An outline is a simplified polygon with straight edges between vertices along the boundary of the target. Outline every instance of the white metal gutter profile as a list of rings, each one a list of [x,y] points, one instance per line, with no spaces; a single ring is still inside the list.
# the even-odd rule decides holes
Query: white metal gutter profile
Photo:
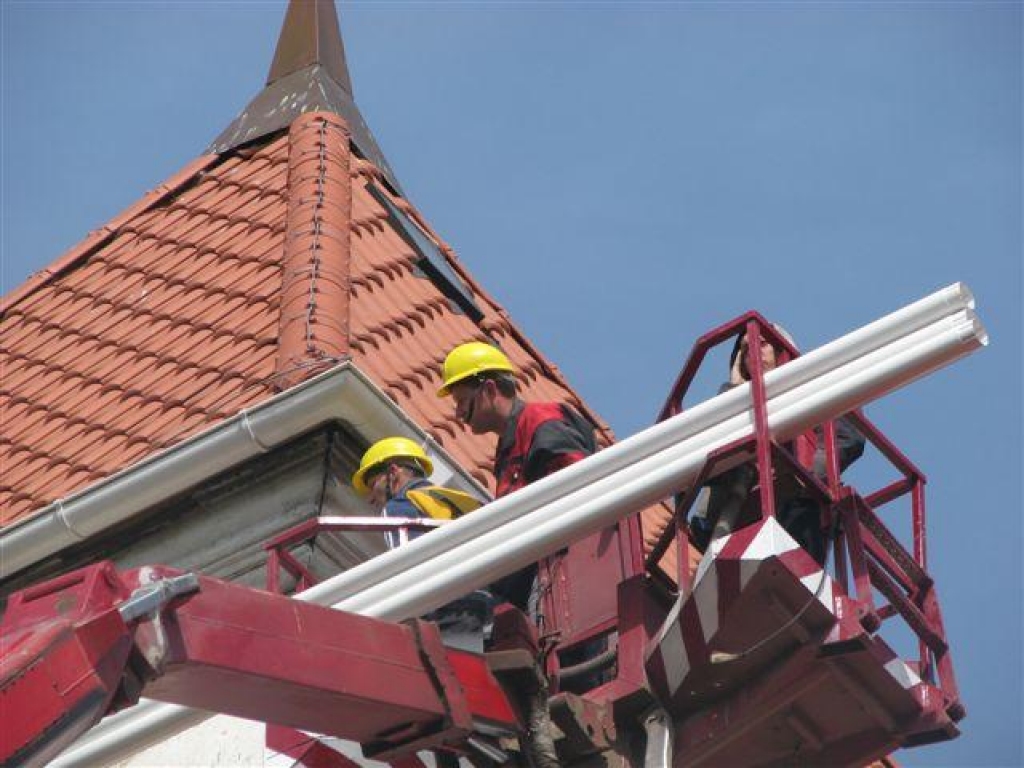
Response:
[[[318,376],[102,480],[11,525],[0,534],[0,580],[9,576],[71,546],[86,540],[253,457],[266,452],[332,419],[346,422],[370,441],[391,435],[403,435],[422,443],[435,465],[434,480],[462,489],[485,500],[489,494],[362,372],[349,360]]]
[[[749,384],[733,389],[639,433],[557,473],[525,487],[400,548],[392,550],[297,595],[298,599],[388,620],[398,620],[422,614],[554,551],[692,483],[710,452],[752,433],[754,422]],[[787,440],[823,421],[835,418],[935,371],[988,344],[987,332],[973,313],[973,298],[965,285],[955,284],[775,369],[765,376],[769,428],[777,439]],[[55,768],[90,768],[124,759],[210,717],[211,713],[145,700],[137,706],[106,719],[50,764]]]

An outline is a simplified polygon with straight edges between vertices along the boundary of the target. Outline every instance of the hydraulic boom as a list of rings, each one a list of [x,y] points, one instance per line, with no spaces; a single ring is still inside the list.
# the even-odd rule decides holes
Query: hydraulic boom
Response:
[[[0,730],[0,762],[5,765],[43,765],[105,715],[135,703],[142,693],[153,699],[306,730],[361,743],[366,754],[383,760],[391,753],[487,741],[473,732],[510,733],[517,729],[514,711],[481,656],[443,647],[435,625],[415,620],[400,625],[337,611],[250,588],[159,566],[119,573],[105,561],[12,595],[3,626],[0,682],[5,724]]]

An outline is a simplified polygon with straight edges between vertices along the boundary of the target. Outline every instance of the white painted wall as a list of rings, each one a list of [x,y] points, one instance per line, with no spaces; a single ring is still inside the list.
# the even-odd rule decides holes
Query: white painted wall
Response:
[[[128,760],[114,764],[114,768],[291,768],[297,764],[291,757],[265,749],[265,724],[221,715],[212,718],[193,728],[137,754]],[[326,737],[323,742],[358,764],[367,768],[388,768],[388,764],[362,757],[361,747],[356,743]],[[428,768],[435,768],[436,761],[430,752],[419,752],[418,756]],[[464,759],[459,762],[465,768],[472,768],[470,763]]]
[[[197,726],[135,755],[127,761],[114,764],[120,768],[198,768],[208,766],[228,766],[262,768],[267,765],[265,745],[265,724],[226,716],[216,716]],[[290,768],[294,761],[290,761],[286,767]]]

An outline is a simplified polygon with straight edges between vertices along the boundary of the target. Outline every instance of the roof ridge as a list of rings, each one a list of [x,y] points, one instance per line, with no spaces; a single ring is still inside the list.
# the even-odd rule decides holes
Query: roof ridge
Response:
[[[47,267],[31,275],[27,280],[0,299],[0,317],[40,289],[75,267],[116,236],[123,227],[136,217],[160,205],[167,199],[178,194],[200,174],[227,157],[210,154],[204,154],[197,158],[109,220],[59,257]]]
[[[286,215],[277,357],[275,367],[277,386],[285,389],[324,370],[349,354],[351,290],[350,286],[352,194],[350,175],[351,152],[348,127],[342,118],[331,112],[312,112],[301,115],[290,125],[288,133],[288,207]]]

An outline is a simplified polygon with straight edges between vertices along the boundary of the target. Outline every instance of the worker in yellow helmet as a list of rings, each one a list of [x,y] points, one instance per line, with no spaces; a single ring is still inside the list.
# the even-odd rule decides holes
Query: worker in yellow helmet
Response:
[[[447,355],[442,368],[443,383],[437,396],[453,398],[456,418],[477,434],[493,433],[498,436],[494,468],[496,480],[496,496],[501,497],[586,457],[596,450],[593,426],[574,409],[563,403],[547,402],[525,402],[517,396],[516,369],[502,351],[487,343],[472,341],[457,346]],[[532,615],[536,615],[537,584],[536,568],[531,566],[496,583],[493,589],[510,602]]]
[[[377,441],[366,451],[352,480],[353,488],[386,517],[452,519],[480,507],[480,501],[468,494],[433,484],[427,479],[433,472],[433,463],[419,444],[407,438],[395,436]],[[396,533],[388,533],[388,543],[392,548],[398,545],[400,539]]]
[[[492,345],[475,341],[458,345],[446,357],[442,370],[443,384],[437,395],[449,396],[453,399],[456,418],[477,434],[492,433],[498,436],[495,464],[496,496],[501,497],[593,453],[596,447],[593,426],[572,408],[563,403],[545,402],[525,402],[517,397],[516,371],[504,353]]]
[[[395,436],[382,439],[372,445],[364,454],[352,480],[353,488],[385,517],[417,519],[427,518],[451,520],[478,508],[482,502],[467,493],[433,484],[428,479],[433,471],[433,463],[419,444],[407,438]],[[446,645],[477,653],[483,652],[484,629],[492,614],[493,598],[486,591],[478,590],[422,617],[438,625]],[[397,532],[388,532],[389,548],[397,547],[401,542]],[[422,530],[409,535],[409,540],[423,534]]]
[[[497,438],[494,467],[497,497],[504,496],[585,458],[597,451],[593,425],[571,406],[557,402],[526,402],[518,397],[517,371],[505,354],[495,346],[477,340],[457,345],[445,358],[442,369],[442,383],[437,396],[452,398],[456,418],[477,434],[495,434]],[[517,607],[539,627],[544,626],[544,612],[556,610],[551,587],[557,581],[565,554],[564,550],[501,578],[488,587],[496,597]],[[607,649],[608,638],[600,637],[582,643],[579,650],[585,659],[593,658]],[[592,688],[607,680],[605,671],[599,670],[577,681],[583,688]],[[543,706],[530,717],[545,718],[547,709]]]

